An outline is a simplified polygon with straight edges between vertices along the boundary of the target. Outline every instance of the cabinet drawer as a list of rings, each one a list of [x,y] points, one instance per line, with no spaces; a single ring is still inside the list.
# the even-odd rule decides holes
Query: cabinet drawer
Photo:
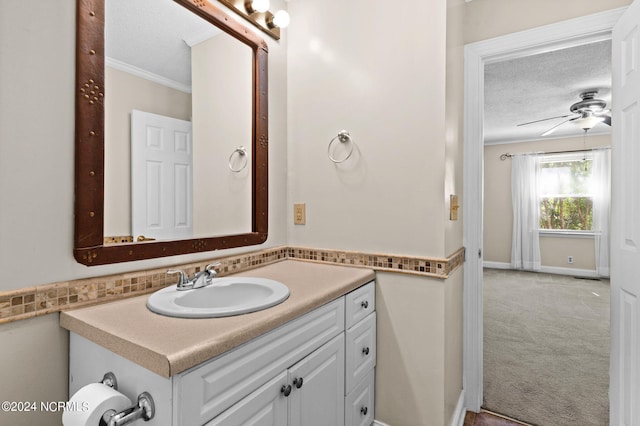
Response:
[[[340,298],[245,344],[198,367],[176,377],[174,384],[174,394],[180,398],[175,401],[178,424],[183,425],[204,424],[274,377],[279,373],[318,348],[344,330],[344,298]]]
[[[374,312],[345,332],[346,334],[346,367],[345,371],[346,375],[346,388],[345,395],[349,394],[357,384],[361,382],[364,378],[374,367],[376,363],[376,313]]]
[[[371,425],[374,419],[375,383],[375,368],[367,374],[364,380],[355,387],[352,392],[347,395],[345,402],[345,426],[367,426]]]
[[[353,291],[346,295],[346,315],[345,326],[347,329],[353,326],[359,321],[375,310],[375,284],[373,281]]]

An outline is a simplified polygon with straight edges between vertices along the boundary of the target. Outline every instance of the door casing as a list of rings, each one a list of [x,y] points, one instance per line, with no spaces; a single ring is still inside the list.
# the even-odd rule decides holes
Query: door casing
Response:
[[[479,412],[483,398],[483,293],[482,288],[483,174],[484,65],[525,56],[611,39],[612,28],[626,9],[625,7],[536,28],[466,45],[464,51],[464,166],[463,193],[465,204],[463,211],[463,241],[467,254],[464,266],[463,376],[463,388],[466,410]]]

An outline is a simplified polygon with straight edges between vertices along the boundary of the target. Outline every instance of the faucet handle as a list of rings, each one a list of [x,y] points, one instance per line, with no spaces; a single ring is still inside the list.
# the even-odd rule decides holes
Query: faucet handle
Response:
[[[186,273],[182,270],[175,269],[171,269],[166,271],[166,274],[180,274],[177,285],[179,286],[179,287],[187,284],[188,282],[188,277]]]
[[[205,270],[208,274],[209,278],[214,278],[218,273],[215,268],[216,268],[222,265],[221,264],[220,262],[214,262],[216,263],[208,264],[205,268]]]

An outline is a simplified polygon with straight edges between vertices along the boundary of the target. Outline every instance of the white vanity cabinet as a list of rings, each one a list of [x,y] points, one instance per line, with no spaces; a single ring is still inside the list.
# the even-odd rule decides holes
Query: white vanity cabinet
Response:
[[[375,287],[373,282],[345,295],[346,307],[345,331],[346,341],[345,380],[345,426],[370,426],[374,419],[374,396],[376,356],[377,352],[376,342]]]
[[[375,283],[370,283],[210,360],[169,378],[162,377],[74,333],[71,334],[70,363],[70,394],[91,381],[97,381],[105,372],[112,371],[118,379],[119,390],[133,400],[139,392],[148,391],[154,399],[157,412],[156,417],[145,424],[152,426],[235,426],[253,424],[283,426],[372,425],[374,412],[373,399],[376,349],[375,326]]]
[[[321,426],[342,424],[344,416],[344,400],[342,394],[335,390],[344,387],[344,337],[342,333],[323,346],[246,397],[207,424],[207,426],[243,426],[249,424],[258,424],[262,426],[311,425]]]

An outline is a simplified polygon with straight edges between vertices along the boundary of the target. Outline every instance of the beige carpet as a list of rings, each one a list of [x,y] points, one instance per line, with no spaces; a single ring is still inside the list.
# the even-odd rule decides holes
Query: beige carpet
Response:
[[[484,408],[533,424],[543,426],[608,426],[609,312],[609,282],[578,279],[566,276],[515,271],[484,269]]]

